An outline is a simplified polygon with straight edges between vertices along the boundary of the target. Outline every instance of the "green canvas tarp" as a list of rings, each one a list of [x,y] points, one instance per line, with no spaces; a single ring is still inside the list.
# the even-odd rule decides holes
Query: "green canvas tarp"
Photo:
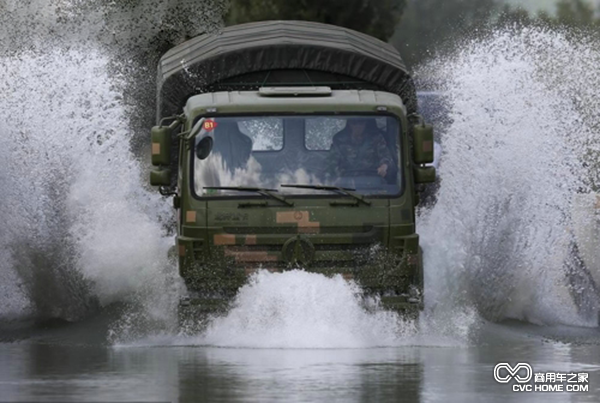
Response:
[[[179,114],[189,97],[196,94],[215,91],[256,89],[264,85],[329,85],[333,88],[348,88],[381,90],[397,94],[402,98],[410,114],[417,111],[416,96],[413,82],[397,50],[390,45],[372,37],[346,28],[311,22],[291,21],[265,21],[233,26],[222,29],[218,34],[202,35],[187,41],[170,50],[161,58],[158,68],[158,118]]]

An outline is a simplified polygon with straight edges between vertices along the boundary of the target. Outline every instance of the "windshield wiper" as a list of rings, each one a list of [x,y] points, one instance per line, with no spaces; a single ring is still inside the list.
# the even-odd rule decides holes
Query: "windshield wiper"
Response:
[[[236,187],[203,187],[204,189],[213,190],[231,190],[247,192],[255,192],[264,196],[275,199],[288,206],[292,206],[295,204],[287,200],[283,197],[272,193],[278,191],[275,189],[271,189],[252,187],[234,186]]]
[[[354,193],[356,189],[322,185],[298,184],[280,184],[281,187],[297,188],[306,189],[312,189],[337,192],[351,197],[357,200],[357,202],[361,202],[369,206],[372,203],[364,199],[364,197],[356,193]]]

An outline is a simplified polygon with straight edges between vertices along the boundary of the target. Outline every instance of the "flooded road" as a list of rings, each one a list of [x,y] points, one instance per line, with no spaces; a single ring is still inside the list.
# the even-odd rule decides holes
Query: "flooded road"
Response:
[[[167,252],[174,243],[172,204],[147,186],[148,149],[144,149],[154,114],[154,74],[149,47],[162,31],[160,23],[193,26],[181,36],[198,34],[206,27],[219,27],[224,1],[185,2],[187,8],[169,10],[169,2],[141,1],[133,9],[100,8],[81,1],[8,0],[1,4],[0,45],[0,304],[0,402],[193,401],[488,402],[600,402],[600,298],[599,215],[592,192],[600,190],[597,163],[600,158],[600,54],[595,40],[545,29],[501,30],[471,41],[447,59],[435,60],[417,73],[438,83],[448,119],[436,128],[442,147],[439,169],[441,183],[434,205],[420,211],[417,226],[425,252],[425,314],[420,323],[405,323],[384,312],[365,312],[355,295],[361,291],[342,280],[301,272],[266,274],[239,293],[235,308],[204,332],[182,335],[173,323],[177,302],[185,291]],[[533,375],[527,384],[535,387],[538,374],[554,374],[547,385],[556,385],[556,374],[576,374],[588,392],[512,392],[514,380],[505,385],[494,380],[494,367],[500,363],[531,365],[513,376]],[[200,17],[195,23],[169,19],[175,11]],[[41,327],[32,321],[53,322],[52,327]],[[574,208],[576,196],[581,198],[580,211]]]
[[[0,390],[4,401],[179,401],[258,402],[281,401],[300,402],[323,401],[354,402],[542,402],[597,402],[600,398],[600,335],[597,329],[581,329],[561,327],[543,328],[516,322],[499,324],[485,324],[470,345],[436,345],[435,340],[425,337],[422,344],[400,346],[345,349],[265,349],[231,348],[197,345],[171,345],[183,343],[171,336],[153,340],[153,345],[110,346],[93,342],[97,334],[86,335],[81,324],[41,331],[31,339],[0,344]],[[528,362],[535,372],[589,373],[589,392],[513,392],[510,384],[500,384],[493,379],[494,366],[500,362]]]

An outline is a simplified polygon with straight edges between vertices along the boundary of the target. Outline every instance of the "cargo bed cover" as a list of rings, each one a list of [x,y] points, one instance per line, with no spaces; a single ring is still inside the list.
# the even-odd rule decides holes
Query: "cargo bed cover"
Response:
[[[189,40],[170,50],[161,58],[158,68],[158,95],[157,114],[159,118],[180,113],[189,97],[196,94],[216,91],[255,90],[264,85],[328,85],[335,88],[382,90],[400,95],[410,114],[416,111],[416,98],[414,84],[399,54],[392,46],[372,37],[349,29],[318,23],[294,21],[267,21],[226,27],[217,34],[203,35]]]

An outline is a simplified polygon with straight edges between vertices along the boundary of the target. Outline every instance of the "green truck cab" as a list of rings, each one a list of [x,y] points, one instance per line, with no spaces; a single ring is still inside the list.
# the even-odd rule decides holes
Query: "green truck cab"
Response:
[[[159,65],[158,124],[151,132],[152,161],[151,184],[160,187],[161,193],[174,196],[177,221],[176,248],[180,272],[189,292],[181,305],[208,312],[226,305],[251,274],[261,269],[283,271],[298,268],[327,275],[339,275],[358,282],[368,294],[378,295],[386,308],[417,313],[423,306],[423,259],[415,224],[415,208],[418,203],[417,184],[435,181],[435,168],[425,165],[433,161],[433,130],[417,115],[415,88],[397,52],[387,44],[348,29],[307,22],[277,21],[232,26],[215,35],[206,35],[186,41],[163,56]]]

